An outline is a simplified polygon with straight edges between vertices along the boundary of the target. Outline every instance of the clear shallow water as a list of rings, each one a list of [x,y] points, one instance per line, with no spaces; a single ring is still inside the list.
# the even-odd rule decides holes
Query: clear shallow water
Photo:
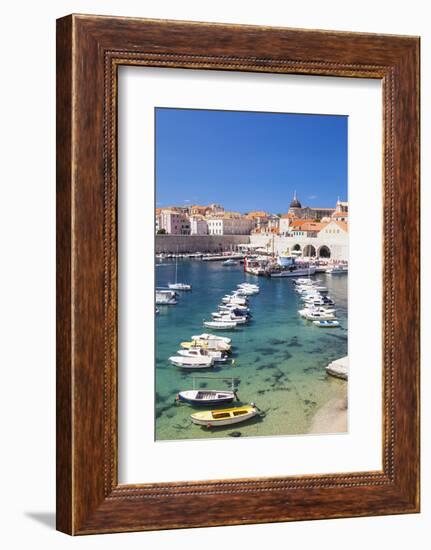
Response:
[[[156,318],[156,440],[212,438],[225,437],[234,432],[241,432],[241,436],[270,436],[308,433],[314,414],[331,399],[347,396],[347,383],[326,375],[325,368],[329,362],[347,354],[347,275],[332,276],[320,274],[313,278],[328,287],[329,293],[334,300],[340,327],[332,329],[321,329],[298,316],[297,311],[302,304],[291,280],[256,277],[244,273],[242,265],[223,267],[220,262],[178,260],[178,281],[194,285],[192,292],[181,292],[177,306],[159,306],[160,313]],[[232,338],[234,365],[220,363],[215,368],[188,372],[171,365],[168,358],[180,348],[180,341],[189,340],[192,335],[211,331],[203,327],[203,320],[209,320],[223,296],[245,280],[259,283],[260,293],[250,297],[250,307],[253,317],[250,324],[232,331],[215,331],[220,335]],[[238,393],[242,403],[255,402],[267,415],[262,419],[256,418],[244,423],[210,430],[191,424],[190,413],[204,408],[196,408],[186,404],[175,405],[175,396],[179,391],[193,388],[192,374],[219,377],[240,377]],[[175,280],[175,261],[164,260],[156,265],[156,286],[164,286]],[[221,381],[201,381],[200,387],[212,389],[228,389],[229,384]]]

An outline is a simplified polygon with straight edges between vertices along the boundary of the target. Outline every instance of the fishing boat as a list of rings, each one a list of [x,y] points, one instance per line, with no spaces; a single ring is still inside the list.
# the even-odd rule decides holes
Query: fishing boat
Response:
[[[259,410],[253,402],[251,404],[240,407],[225,409],[196,412],[191,415],[191,419],[194,424],[206,426],[208,428],[228,425],[243,422],[259,414]]]
[[[339,322],[336,320],[316,320],[312,323],[320,328],[334,328],[339,326]]]
[[[205,327],[210,328],[217,330],[228,330],[235,329],[237,325],[236,321],[221,320],[219,321],[204,321],[204,323],[203,323]]]
[[[169,359],[173,365],[183,368],[188,368],[193,369],[214,367],[214,360],[212,357],[204,356],[191,357],[175,356],[171,356]]]
[[[176,292],[172,290],[168,290],[156,289],[156,294],[155,301],[156,305],[173,305],[177,304],[177,296]]]
[[[194,347],[196,348],[182,349],[177,351],[176,353],[181,356],[188,357],[200,357],[204,356],[212,358],[214,362],[226,362],[227,358],[227,353],[223,351],[211,350],[206,348],[198,347]]]
[[[215,405],[220,404],[231,403],[236,397],[236,392],[227,390],[228,391],[208,390],[187,390],[179,392],[177,396],[177,401],[186,402],[196,406]]]
[[[180,343],[180,346],[185,349],[201,348],[209,350],[218,351],[222,351],[229,352],[231,349],[231,344],[224,342],[217,341],[211,340],[193,340],[191,341],[185,341]]]
[[[232,259],[228,259],[223,262],[222,263],[223,266],[233,266],[238,265],[238,261]]]
[[[207,341],[213,340],[225,342],[227,344],[231,344],[232,340],[230,338],[211,334],[207,333],[204,333],[199,335],[195,335],[190,338],[193,340],[209,340]]]

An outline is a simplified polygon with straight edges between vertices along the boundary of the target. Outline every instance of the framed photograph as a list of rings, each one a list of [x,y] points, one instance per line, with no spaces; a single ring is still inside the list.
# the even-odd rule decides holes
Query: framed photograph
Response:
[[[419,512],[419,39],[414,37],[123,18],[71,15],[57,21],[57,528],[70,535]]]

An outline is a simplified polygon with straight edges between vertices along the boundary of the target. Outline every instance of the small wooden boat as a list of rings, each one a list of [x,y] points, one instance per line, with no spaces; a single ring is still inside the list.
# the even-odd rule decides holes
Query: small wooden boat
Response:
[[[191,369],[208,368],[213,367],[214,363],[214,358],[206,356],[190,357],[176,356],[172,356],[168,358],[171,362],[171,363],[178,367]]]
[[[208,328],[211,328],[217,330],[228,330],[235,329],[237,325],[237,322],[233,321],[226,321],[222,320],[224,321],[204,321],[204,326]]]
[[[177,401],[186,402],[193,405],[203,406],[230,403],[236,398],[236,392],[228,390],[227,391],[209,390],[201,390],[188,390],[179,392],[177,396]]]
[[[224,342],[228,344],[231,344],[231,338],[215,335],[208,333],[204,333],[202,334],[198,335],[194,335],[190,338],[193,340],[209,340],[207,341],[213,340],[220,341]]]
[[[222,351],[229,352],[231,349],[231,345],[226,343],[212,340],[193,340],[191,341],[180,342],[180,346],[185,349],[201,348],[209,350],[218,351]]]
[[[214,362],[227,362],[227,353],[223,351],[211,350],[206,349],[199,347],[194,348],[182,349],[177,351],[177,355],[185,357],[200,357],[204,356],[213,358]]]
[[[217,410],[205,411],[194,413],[191,415],[191,419],[194,424],[202,425],[209,428],[234,424],[245,421],[259,414],[258,408],[252,403],[252,404],[234,408]]]
[[[319,320],[317,321],[313,321],[313,325],[314,324],[320,328],[334,328],[339,326],[339,322],[335,320]]]

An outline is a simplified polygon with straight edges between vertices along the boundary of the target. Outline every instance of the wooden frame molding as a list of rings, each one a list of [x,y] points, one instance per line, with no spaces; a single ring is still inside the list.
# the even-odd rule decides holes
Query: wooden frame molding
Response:
[[[57,20],[57,529],[70,534],[81,534],[220,525],[419,512],[419,38],[411,37],[185,22],[73,15]],[[201,482],[119,485],[117,475],[117,128],[117,66],[130,65],[255,72],[375,78],[383,81],[384,126],[383,193],[384,198],[383,335],[383,471]],[[228,493],[230,506],[225,506]]]

